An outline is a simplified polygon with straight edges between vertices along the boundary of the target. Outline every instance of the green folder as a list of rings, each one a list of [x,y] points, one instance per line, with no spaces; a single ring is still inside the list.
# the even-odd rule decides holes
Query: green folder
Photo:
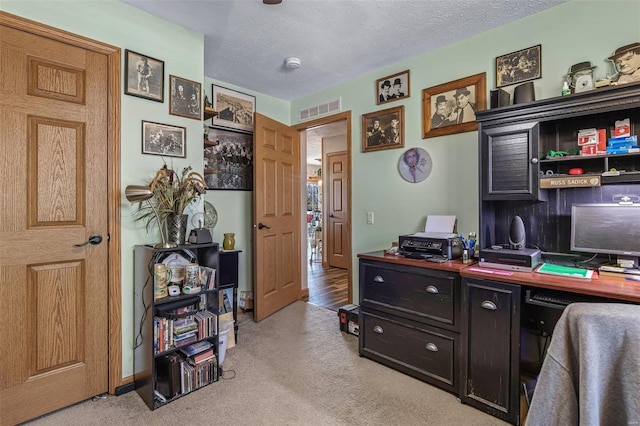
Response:
[[[536,272],[541,273],[562,276],[578,278],[589,279],[593,276],[593,270],[565,266],[547,263],[543,263]]]

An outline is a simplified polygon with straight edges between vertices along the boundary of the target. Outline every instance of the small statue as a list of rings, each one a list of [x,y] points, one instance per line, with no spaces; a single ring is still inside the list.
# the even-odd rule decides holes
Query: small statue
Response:
[[[207,108],[212,108],[212,104],[209,100],[207,95],[205,95],[204,100],[204,107]]]
[[[617,73],[611,79],[614,83],[612,84],[621,84],[640,81],[640,42],[636,42],[618,48],[608,59],[614,63]]]

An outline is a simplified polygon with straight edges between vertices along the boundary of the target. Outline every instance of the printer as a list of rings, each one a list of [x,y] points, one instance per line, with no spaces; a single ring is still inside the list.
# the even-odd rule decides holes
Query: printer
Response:
[[[399,252],[405,257],[421,259],[434,256],[449,260],[461,258],[463,250],[463,244],[458,235],[454,233],[432,232],[421,232],[419,233],[399,236]]]
[[[406,257],[419,259],[434,258],[445,260],[452,260],[461,257],[463,252],[463,244],[458,234],[454,232],[456,223],[456,217],[448,215],[428,215],[425,224],[424,232],[419,232],[412,234],[399,236],[399,253]]]

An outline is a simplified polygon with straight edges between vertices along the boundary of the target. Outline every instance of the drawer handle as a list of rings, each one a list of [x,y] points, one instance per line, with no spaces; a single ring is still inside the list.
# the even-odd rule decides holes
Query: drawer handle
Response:
[[[432,352],[438,352],[438,347],[433,343],[427,343],[426,345],[426,349]]]
[[[433,285],[429,285],[426,289],[426,290],[428,293],[437,294],[439,293],[438,289],[434,286]]]
[[[378,275],[374,277],[374,282],[380,283],[384,283],[384,278],[379,275]]]
[[[497,306],[491,301],[484,301],[483,303],[482,301],[481,307],[488,310],[496,310],[497,308]]]
[[[374,332],[379,334],[383,334],[383,332],[384,332],[382,327],[378,325],[373,328],[373,330]]]

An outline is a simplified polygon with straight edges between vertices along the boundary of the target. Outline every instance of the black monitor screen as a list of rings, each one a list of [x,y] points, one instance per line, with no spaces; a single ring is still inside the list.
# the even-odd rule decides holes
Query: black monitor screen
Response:
[[[571,250],[593,253],[604,253],[631,256],[640,256],[640,204],[625,205],[621,204],[573,204],[571,219]]]

